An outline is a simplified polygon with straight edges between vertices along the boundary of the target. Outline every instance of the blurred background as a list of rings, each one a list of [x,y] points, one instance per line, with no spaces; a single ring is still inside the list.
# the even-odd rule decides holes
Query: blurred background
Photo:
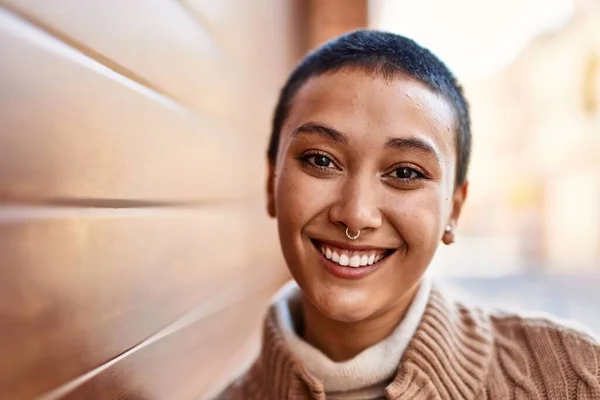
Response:
[[[259,345],[261,317],[271,295],[289,278],[279,251],[275,224],[266,217],[264,201],[265,155],[272,110],[284,78],[306,51],[346,31],[369,26],[410,36],[443,58],[464,84],[472,109],[474,144],[469,198],[456,245],[440,248],[431,268],[434,275],[481,301],[529,310],[549,312],[600,331],[600,9],[598,0],[411,1],[368,0],[0,0],[0,395],[1,399],[60,398],[203,399],[248,365]]]

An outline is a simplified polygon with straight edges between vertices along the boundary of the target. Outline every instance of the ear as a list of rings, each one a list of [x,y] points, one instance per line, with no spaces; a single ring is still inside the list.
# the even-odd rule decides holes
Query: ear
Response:
[[[268,170],[266,186],[267,196],[267,211],[269,216],[274,218],[276,217],[275,196],[275,166],[272,161],[268,160],[267,162],[268,166]]]
[[[466,180],[462,185],[458,186],[454,191],[452,198],[452,208],[449,220],[445,226],[450,228],[449,230],[445,230],[443,235],[442,240],[446,245],[453,244],[455,237],[455,231],[462,209],[467,197],[468,191],[468,183]]]

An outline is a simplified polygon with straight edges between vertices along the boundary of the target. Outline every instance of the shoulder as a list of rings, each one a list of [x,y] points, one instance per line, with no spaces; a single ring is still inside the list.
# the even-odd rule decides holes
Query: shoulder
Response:
[[[555,390],[565,393],[592,393],[596,396],[600,396],[600,342],[596,336],[584,327],[571,322],[561,320],[546,314],[530,314],[494,310],[489,313],[490,321],[495,340],[497,366],[512,378],[529,377],[543,383],[547,390]]]
[[[549,346],[558,352],[570,350],[584,349],[596,354],[600,351],[600,341],[598,337],[584,326],[572,321],[563,320],[544,313],[529,313],[494,309],[489,311],[490,321],[496,335],[499,339],[505,339],[516,344],[527,346]],[[565,345],[569,345],[569,349],[564,349]]]
[[[583,326],[556,318],[544,313],[531,313],[482,307],[462,298],[456,304],[462,321],[470,322],[475,331],[485,331],[493,344],[487,369],[484,387],[490,398],[508,398],[517,391],[525,398],[573,398],[600,399],[600,342],[597,336]],[[478,348],[471,346],[478,353]]]
[[[572,354],[571,350],[584,351],[597,357],[597,362],[600,363],[600,337],[585,326],[574,321],[564,320],[543,312],[529,312],[521,310],[516,310],[488,307],[463,294],[450,291],[448,295],[453,302],[462,318],[473,322],[480,326],[490,330],[495,340],[497,346],[523,347],[528,348],[533,346],[537,349],[548,348],[561,354],[566,352],[575,357],[580,354]]]

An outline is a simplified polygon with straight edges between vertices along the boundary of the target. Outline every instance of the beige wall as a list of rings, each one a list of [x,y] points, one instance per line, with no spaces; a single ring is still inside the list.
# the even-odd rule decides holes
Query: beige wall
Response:
[[[275,228],[263,211],[264,158],[271,111],[279,87],[299,54],[293,4],[287,1],[250,2],[246,1],[78,0],[2,0],[0,8],[0,158],[0,399],[28,398],[45,393],[51,398],[65,393],[67,398],[101,398],[188,399],[204,395],[241,366],[257,345],[260,314],[268,297],[286,276],[277,252]]]

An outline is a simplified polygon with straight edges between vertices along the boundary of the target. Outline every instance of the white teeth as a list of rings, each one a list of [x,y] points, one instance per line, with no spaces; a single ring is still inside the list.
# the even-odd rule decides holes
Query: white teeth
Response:
[[[324,257],[342,266],[347,266],[355,268],[363,266],[372,265],[380,261],[385,256],[379,251],[375,251],[364,254],[367,252],[342,250],[333,250],[326,246],[321,246],[320,250]]]

